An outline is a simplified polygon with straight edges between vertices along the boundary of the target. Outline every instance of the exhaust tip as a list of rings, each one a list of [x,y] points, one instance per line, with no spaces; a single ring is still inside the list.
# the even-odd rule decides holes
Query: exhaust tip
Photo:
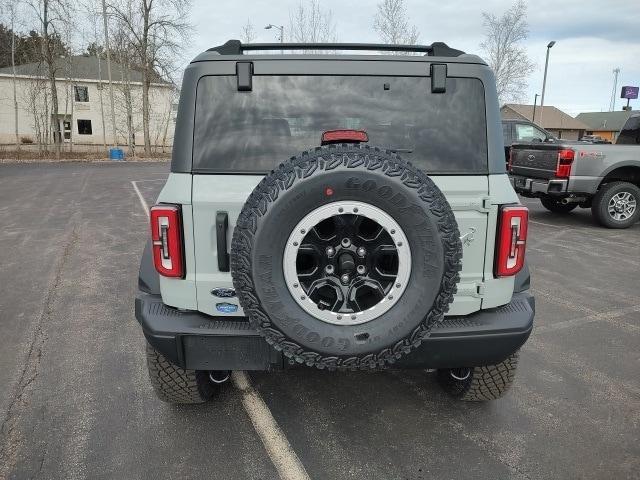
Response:
[[[463,381],[468,379],[471,375],[472,368],[455,368],[455,369],[451,369],[450,368],[449,373],[453,379],[460,381]]]
[[[209,374],[209,378],[212,382],[216,384],[220,384],[224,383],[229,380],[231,371],[210,371]]]

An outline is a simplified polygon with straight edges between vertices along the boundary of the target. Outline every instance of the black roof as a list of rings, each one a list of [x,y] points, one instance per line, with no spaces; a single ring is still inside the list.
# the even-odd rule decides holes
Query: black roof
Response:
[[[107,81],[108,79],[106,60],[101,60],[100,70],[98,67],[98,59],[94,56],[77,55],[69,57],[60,57],[55,60],[56,78],[60,79],[65,78],[99,80]],[[16,74],[37,77],[47,77],[47,65],[43,62],[39,62],[16,65]],[[122,68],[117,62],[111,61],[112,80],[117,82],[121,80],[123,73]],[[142,82],[142,73],[138,70],[130,68],[129,73],[130,81],[135,82]],[[13,74],[12,66],[0,68],[0,74]],[[157,76],[151,80],[154,83],[168,83]]]

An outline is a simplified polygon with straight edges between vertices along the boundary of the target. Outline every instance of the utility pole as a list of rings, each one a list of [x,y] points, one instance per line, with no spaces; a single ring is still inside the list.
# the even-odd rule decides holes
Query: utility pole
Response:
[[[613,69],[614,79],[613,87],[610,100],[609,111],[614,111],[615,109],[616,98],[617,90],[618,77],[620,72],[620,67],[615,67],[617,68]]]
[[[108,78],[110,94],[111,117],[112,125],[112,143],[113,147],[116,147],[116,131],[115,114],[113,90],[111,70],[111,63],[109,42],[108,27],[107,15],[106,6],[106,0],[102,0],[103,21],[104,25],[105,45],[106,50],[107,66]]]
[[[549,59],[550,49],[555,45],[556,41],[550,41],[547,46],[545,65],[543,80],[543,87],[542,89],[541,100],[540,125],[543,126],[542,123],[543,111],[545,95],[546,83]]]
[[[535,123],[535,119],[536,109],[537,99],[540,95],[536,93],[534,97],[533,113],[532,118],[532,122]]]

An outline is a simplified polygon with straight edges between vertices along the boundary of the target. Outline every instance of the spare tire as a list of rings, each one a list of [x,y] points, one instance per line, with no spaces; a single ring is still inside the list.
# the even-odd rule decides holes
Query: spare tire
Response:
[[[240,303],[251,323],[275,349],[296,362],[327,369],[357,369],[381,367],[393,362],[419,345],[435,323],[441,321],[456,291],[461,267],[462,249],[456,220],[444,195],[427,175],[394,153],[365,145],[341,144],[317,148],[292,158],[267,175],[253,191],[240,213],[232,240],[231,272]]]

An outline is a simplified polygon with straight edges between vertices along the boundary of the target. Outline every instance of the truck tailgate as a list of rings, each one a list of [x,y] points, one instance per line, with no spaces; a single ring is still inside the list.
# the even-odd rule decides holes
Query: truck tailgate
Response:
[[[511,153],[511,169],[510,173],[534,178],[548,179],[554,178],[558,160],[558,151],[564,147],[557,145],[538,144],[534,145],[524,145],[521,144],[512,146]]]

